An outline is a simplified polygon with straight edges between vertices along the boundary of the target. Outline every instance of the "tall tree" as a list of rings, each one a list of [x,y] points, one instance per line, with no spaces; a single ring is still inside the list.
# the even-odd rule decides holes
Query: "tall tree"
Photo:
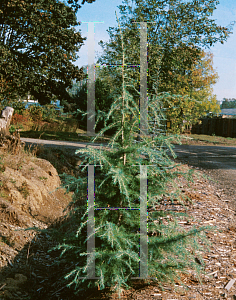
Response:
[[[185,270],[200,271],[199,265],[196,261],[196,250],[204,250],[206,241],[203,227],[186,229],[179,224],[179,218],[188,218],[186,214],[166,209],[166,204],[178,199],[182,203],[180,190],[175,188],[177,176],[184,175],[186,179],[191,177],[191,172],[185,174],[175,169],[176,165],[167,154],[168,148],[173,154],[170,138],[162,134],[156,135],[152,141],[144,135],[139,142],[135,143],[134,136],[139,132],[139,108],[127,90],[127,84],[125,80],[126,70],[119,69],[122,79],[122,94],[118,95],[106,116],[106,122],[114,115],[114,121],[111,125],[106,124],[92,142],[108,129],[112,127],[116,130],[108,145],[109,149],[96,149],[91,146],[77,151],[84,159],[81,163],[83,172],[88,165],[88,178],[83,176],[76,178],[63,174],[63,178],[67,191],[74,191],[73,200],[70,204],[67,216],[58,231],[61,241],[53,250],[61,250],[61,255],[69,266],[67,270],[62,269],[62,277],[70,281],[67,286],[74,286],[75,293],[80,295],[80,299],[84,297],[83,293],[87,288],[97,286],[101,289],[109,287],[121,293],[122,289],[129,287],[132,283],[132,278],[137,276],[155,278],[159,284],[169,281],[175,284],[176,280],[180,281],[180,273]],[[148,104],[149,111],[154,115],[157,122],[161,121],[162,112],[160,106],[163,97],[152,95]],[[96,182],[94,191],[94,170],[90,170],[91,165],[96,165]],[[94,274],[97,278],[96,280],[86,280],[86,275]],[[147,175],[148,177],[148,202],[145,194],[147,190]],[[124,55],[121,63],[125,63]],[[114,114],[117,110],[119,114]],[[94,202],[94,192],[96,198]]]
[[[213,44],[217,42],[224,43],[230,33],[233,24],[227,27],[218,26],[210,17],[219,2],[214,0],[199,1],[195,0],[187,1],[179,0],[175,1],[171,0],[166,1],[160,0],[137,1],[137,0],[132,1],[124,0],[122,5],[119,6],[121,17],[121,26],[123,35],[126,42],[124,47],[125,53],[128,58],[127,64],[137,65],[140,64],[140,34],[139,30],[140,26],[137,22],[148,22],[148,63],[148,93],[154,93],[153,87],[155,86],[159,92],[166,92],[171,91],[170,87],[164,82],[175,80],[178,74],[184,74],[190,78],[194,65],[201,65],[202,55],[202,48],[208,48]],[[113,27],[108,30],[110,37],[110,41],[106,43],[100,42],[104,52],[102,56],[98,59],[98,63],[105,64],[121,64],[122,57],[121,44],[121,40],[119,34],[119,29]],[[117,85],[121,86],[121,80],[116,68],[109,68],[109,71],[99,70],[100,76],[106,76],[111,81]],[[134,81],[134,87],[139,91],[139,68],[132,67],[129,74]],[[137,102],[139,97],[136,92],[131,91]],[[193,83],[187,82],[181,82],[184,84],[194,88]],[[130,93],[132,88],[129,88]]]
[[[11,100],[15,97],[15,91],[19,96],[29,92],[42,104],[49,103],[54,94],[59,100],[69,96],[65,89],[71,85],[72,79],[78,79],[82,78],[83,71],[72,63],[78,58],[76,53],[80,48],[83,43],[84,38],[82,38],[80,32],[76,32],[74,26],[79,24],[76,19],[75,10],[63,3],[57,0],[41,0],[37,1],[27,0],[3,0],[0,4],[0,71],[1,81],[5,83],[5,92],[1,95],[2,99]]]

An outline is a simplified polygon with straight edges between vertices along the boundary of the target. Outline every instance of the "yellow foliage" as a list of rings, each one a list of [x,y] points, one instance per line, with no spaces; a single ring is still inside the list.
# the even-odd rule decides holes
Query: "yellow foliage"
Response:
[[[198,122],[200,118],[209,112],[218,113],[220,112],[220,106],[216,99],[216,95],[213,95],[213,90],[212,85],[216,83],[219,75],[213,70],[213,55],[202,50],[200,54],[200,59],[196,60],[194,64],[188,69],[182,70],[178,68],[175,72],[168,70],[169,77],[162,81],[160,86],[162,90],[169,92],[173,95],[178,95],[181,97],[176,97],[172,100],[173,106],[170,108],[169,103],[165,105],[169,108],[166,113],[167,119],[172,121],[172,131],[178,133],[183,130],[183,123],[190,126]],[[175,57],[179,55],[179,60],[183,59],[183,50],[181,54],[180,49],[175,49]]]

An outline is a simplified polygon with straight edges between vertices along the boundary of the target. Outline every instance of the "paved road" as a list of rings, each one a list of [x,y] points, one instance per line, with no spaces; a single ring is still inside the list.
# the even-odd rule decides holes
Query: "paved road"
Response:
[[[215,180],[218,181],[218,184],[230,198],[234,202],[236,207],[236,147],[219,146],[191,145],[174,145],[174,151],[177,155],[177,160],[202,169]],[[47,147],[60,147],[67,148],[71,150],[75,151],[79,148],[84,148],[90,143],[82,142],[52,141],[46,140],[42,140],[26,138],[21,138],[22,141],[26,142],[26,144],[32,144],[34,145],[41,144]],[[97,149],[103,144],[94,144]],[[103,145],[107,145],[105,142]]]
[[[203,145],[199,146],[193,145],[175,145],[174,150],[180,160],[188,162],[190,165],[204,168],[205,169],[209,169],[236,170],[236,147],[216,146],[207,146]]]

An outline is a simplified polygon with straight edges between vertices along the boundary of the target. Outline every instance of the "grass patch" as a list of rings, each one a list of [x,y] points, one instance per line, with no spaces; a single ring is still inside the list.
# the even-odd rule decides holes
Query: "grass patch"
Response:
[[[0,191],[0,197],[3,198],[8,198],[8,194],[6,192],[2,191]]]
[[[24,199],[28,199],[27,198],[30,194],[27,182],[26,181],[22,183],[22,184],[18,189],[19,191],[22,195]]]
[[[92,137],[86,135],[87,132],[81,128],[79,128],[78,120],[74,119],[72,116],[66,115],[68,116],[60,116],[50,122],[46,121],[35,121],[32,126],[28,127],[21,124],[22,126],[20,133],[20,136],[26,138],[32,138],[39,139],[65,141],[86,142],[90,142]],[[108,142],[110,137],[108,135],[104,135],[104,136],[100,138],[95,142],[101,143]]]
[[[182,139],[181,140],[182,144],[192,144],[195,142],[200,142],[208,144],[220,145],[231,146],[236,146],[236,138],[224,137],[219,136],[201,135],[195,134],[191,134],[189,135],[181,135]],[[186,137],[191,138],[191,140],[183,138]]]
[[[43,181],[43,180],[47,180],[48,178],[43,176],[38,178]]]

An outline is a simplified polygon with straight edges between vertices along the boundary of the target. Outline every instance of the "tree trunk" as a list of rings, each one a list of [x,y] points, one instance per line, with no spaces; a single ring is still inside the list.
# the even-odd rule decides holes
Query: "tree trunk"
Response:
[[[8,135],[9,133],[9,129],[10,125],[14,110],[12,107],[7,107],[3,110],[2,111],[0,119],[0,133],[4,135]]]

